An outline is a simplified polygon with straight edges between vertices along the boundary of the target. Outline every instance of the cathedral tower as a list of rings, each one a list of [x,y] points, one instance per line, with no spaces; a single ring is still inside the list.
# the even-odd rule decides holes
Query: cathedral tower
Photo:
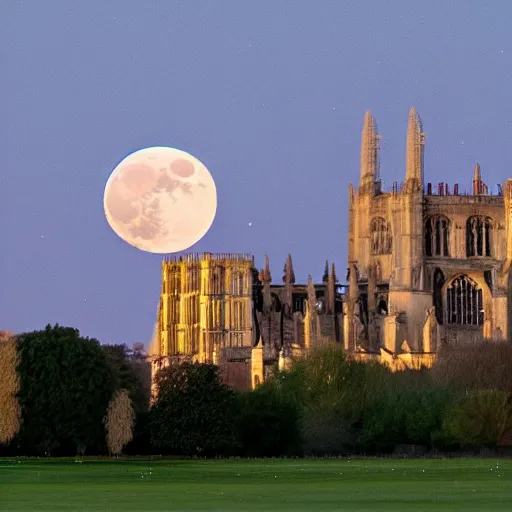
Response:
[[[162,289],[158,314],[157,342],[157,356],[170,357],[174,356],[187,357],[200,362],[213,362],[215,352],[215,359],[222,357],[222,351],[252,346],[252,270],[254,266],[253,258],[245,254],[207,254],[190,254],[179,257],[167,257],[162,264]]]
[[[508,181],[493,194],[483,180],[480,164],[476,164],[472,176],[471,188],[464,194],[459,194],[459,184],[440,183],[434,190],[431,183],[424,185],[424,132],[417,111],[412,107],[409,113],[406,142],[405,179],[401,188],[395,183],[390,190],[383,190],[380,184],[377,154],[378,138],[373,117],[366,113],[362,137],[360,182],[358,191],[351,185],[349,189],[349,228],[348,271],[349,291],[345,309],[345,345],[348,350],[360,354],[374,353],[386,357],[395,364],[399,357],[425,362],[432,358],[442,343],[512,337],[512,240],[512,179]]]

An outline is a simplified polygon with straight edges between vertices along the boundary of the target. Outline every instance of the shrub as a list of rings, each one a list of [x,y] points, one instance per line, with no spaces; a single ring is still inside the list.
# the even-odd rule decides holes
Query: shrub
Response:
[[[512,427],[512,407],[509,394],[503,391],[490,389],[492,390],[483,390],[471,391],[459,397],[448,411],[443,427],[443,433],[446,439],[450,439],[462,447],[496,447],[505,432]]]
[[[435,382],[442,386],[447,386],[458,391],[490,389],[498,389],[504,391],[512,392],[512,344],[504,342],[491,342],[486,340],[476,343],[446,345],[442,348],[432,369],[432,375]]]
[[[432,447],[437,439],[437,433],[441,430],[445,412],[451,401],[451,394],[448,390],[441,388],[423,387],[425,388],[395,388],[383,394],[366,410],[363,426],[359,440],[361,450],[373,452],[389,452],[398,444],[414,444]]]

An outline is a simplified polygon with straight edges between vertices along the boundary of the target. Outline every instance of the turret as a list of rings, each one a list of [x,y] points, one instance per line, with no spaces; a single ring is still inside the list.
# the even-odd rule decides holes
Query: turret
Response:
[[[406,151],[406,176],[403,188],[403,192],[408,193],[423,192],[423,175],[424,153],[424,145],[425,135],[422,130],[422,126],[421,121],[414,107],[411,107],[409,114]]]
[[[376,186],[379,182],[378,142],[379,138],[375,121],[370,111],[366,111],[362,132],[361,151],[360,178],[359,195],[374,195],[376,191]]]

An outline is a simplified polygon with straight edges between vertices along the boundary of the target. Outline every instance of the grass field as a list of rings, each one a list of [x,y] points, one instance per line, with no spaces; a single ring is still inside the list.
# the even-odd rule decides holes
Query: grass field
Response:
[[[419,460],[383,459],[206,461],[140,460],[132,461],[56,460],[13,460],[1,459],[0,464],[0,511],[157,511],[170,510],[247,511],[327,511],[344,510],[359,511],[394,510],[435,511],[474,510],[485,511],[512,510],[512,460],[480,459],[437,459]]]

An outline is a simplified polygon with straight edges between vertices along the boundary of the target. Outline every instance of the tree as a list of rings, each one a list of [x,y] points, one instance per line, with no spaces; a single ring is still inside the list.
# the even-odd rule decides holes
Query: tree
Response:
[[[111,397],[115,388],[115,376],[97,340],[81,337],[79,331],[70,327],[52,326],[48,325],[44,330],[21,334],[17,338],[19,360],[18,369],[20,380],[19,398],[23,420],[20,436],[21,446],[27,454],[39,455],[84,453],[87,448],[97,452],[103,448],[105,439],[103,420]]]
[[[19,380],[17,372],[17,352],[15,340],[10,333],[1,331],[0,334],[0,444],[8,444],[19,431],[21,423],[21,411],[17,395],[19,391]]]
[[[116,392],[110,402],[105,419],[105,423],[107,438],[107,447],[111,455],[119,455],[127,444],[132,440],[135,415],[131,399],[128,390],[122,389]]]
[[[150,427],[152,446],[165,452],[180,455],[194,455],[207,456],[226,455],[232,453],[235,448],[237,428],[235,411],[236,407],[235,393],[224,385],[221,381],[218,367],[214,365],[185,362],[180,363],[172,363],[158,372],[156,379],[157,396],[150,412]]]

